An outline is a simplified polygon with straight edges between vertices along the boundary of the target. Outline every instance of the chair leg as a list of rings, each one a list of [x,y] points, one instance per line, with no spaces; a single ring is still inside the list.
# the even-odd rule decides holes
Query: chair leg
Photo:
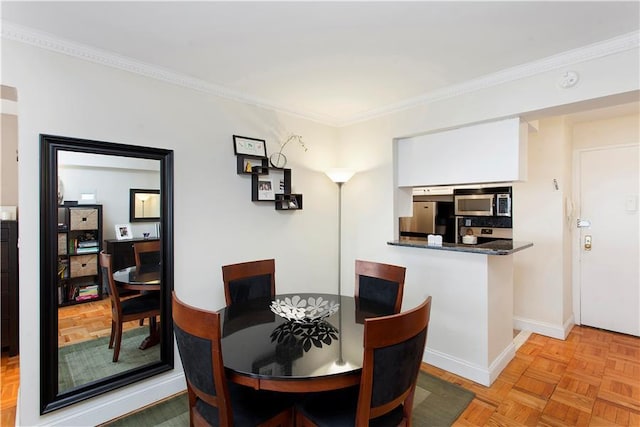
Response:
[[[140,318],[142,319],[139,319],[139,326],[143,326],[144,324],[144,318]]]
[[[120,350],[122,334],[122,324],[123,323],[119,322],[116,325],[116,329],[115,346],[113,356],[113,362],[117,362],[118,360]]]
[[[109,344],[108,348],[110,349],[113,348],[113,345],[115,333],[115,323],[112,319],[111,326],[111,330]]]

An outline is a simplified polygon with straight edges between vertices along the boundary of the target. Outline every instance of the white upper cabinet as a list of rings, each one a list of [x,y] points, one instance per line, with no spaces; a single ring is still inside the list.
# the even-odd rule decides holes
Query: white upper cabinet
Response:
[[[520,123],[519,117],[475,125],[398,140],[396,166],[398,187],[414,187],[423,186],[505,182],[526,180],[527,132],[527,123]]]

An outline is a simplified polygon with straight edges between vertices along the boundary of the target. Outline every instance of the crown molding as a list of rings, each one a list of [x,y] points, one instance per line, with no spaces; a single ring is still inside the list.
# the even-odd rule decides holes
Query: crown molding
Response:
[[[640,44],[640,30],[614,38],[551,56],[546,58],[503,70],[457,84],[438,89],[428,93],[377,109],[354,116],[348,121],[341,122],[339,126],[347,126],[381,116],[394,113],[414,107],[496,86],[524,78],[574,65],[575,64],[638,48]]]
[[[61,38],[2,20],[1,25],[1,37],[110,67],[130,72],[235,101],[295,116],[334,127],[343,127],[418,106],[480,90],[587,61],[629,50],[638,48],[640,44],[640,30],[525,64],[503,70],[458,84],[445,87],[413,98],[355,115],[346,120],[340,120],[334,117],[303,111],[299,111],[259,98],[179,73],[86,45]]]
[[[335,127],[339,125],[335,118],[318,114],[297,111],[270,101],[249,95],[184,74],[171,71],[158,66],[146,63],[83,44],[64,39],[42,32],[6,21],[1,19],[1,37],[7,39],[27,44],[51,51],[144,76],[235,101],[299,117]]]

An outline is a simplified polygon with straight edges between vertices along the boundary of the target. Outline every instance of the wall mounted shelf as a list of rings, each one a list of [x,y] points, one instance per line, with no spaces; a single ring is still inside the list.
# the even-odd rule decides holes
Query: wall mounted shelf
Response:
[[[256,141],[262,144],[265,141],[251,138],[234,136],[234,150],[237,160],[236,169],[238,175],[251,175],[251,200],[255,202],[269,202],[273,203],[276,210],[302,210],[302,194],[291,194],[291,169],[285,168],[269,167],[269,161],[266,156],[243,153],[238,153],[238,141],[245,143],[248,141]],[[248,148],[243,145],[239,148],[244,150]]]

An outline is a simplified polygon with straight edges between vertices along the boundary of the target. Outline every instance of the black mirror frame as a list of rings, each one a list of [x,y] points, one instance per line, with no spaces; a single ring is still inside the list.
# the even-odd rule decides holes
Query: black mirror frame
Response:
[[[173,250],[173,150],[162,149],[41,134],[40,139],[40,235],[40,287],[41,299],[40,334],[40,413],[44,414],[173,369],[174,361],[173,331],[171,301],[174,279]],[[161,240],[163,251],[161,303],[162,320],[161,324],[161,342],[160,361],[137,368],[60,393],[58,391],[58,349],[57,330],[58,326],[57,293],[56,287],[49,285],[56,282],[57,270],[57,175],[58,167],[57,160],[59,151],[69,151],[148,159],[160,161],[161,220]]]
[[[130,189],[130,215],[129,222],[159,222],[160,217],[136,217],[135,208],[135,199],[137,194],[160,194],[160,190],[142,189]]]

